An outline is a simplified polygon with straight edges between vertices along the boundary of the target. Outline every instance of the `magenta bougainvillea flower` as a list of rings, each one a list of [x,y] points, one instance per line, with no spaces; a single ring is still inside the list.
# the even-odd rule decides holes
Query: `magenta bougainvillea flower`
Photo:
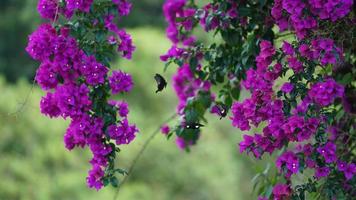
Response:
[[[276,200],[279,200],[288,199],[291,195],[292,190],[291,190],[290,186],[289,186],[285,184],[278,184],[273,187],[273,191],[272,191],[274,196]]]
[[[328,181],[330,177],[337,177],[339,186],[352,179],[354,172],[354,164],[340,163],[336,171],[336,164],[347,153],[337,144],[350,140],[346,134],[350,129],[329,132],[330,128],[342,121],[343,126],[347,123],[352,123],[349,119],[342,118],[343,114],[340,102],[344,102],[347,88],[345,82],[351,73],[341,80],[341,75],[335,74],[336,70],[344,63],[344,51],[340,46],[340,41],[325,37],[325,25],[331,27],[336,22],[352,24],[348,15],[352,9],[352,0],[325,1],[313,0],[308,1],[276,0],[259,8],[267,8],[264,12],[256,11],[255,15],[266,13],[263,17],[255,18],[248,13],[255,7],[244,0],[238,3],[231,1],[212,1],[202,6],[190,1],[180,0],[166,0],[163,8],[167,23],[167,36],[172,42],[172,47],[160,59],[165,62],[178,64],[179,68],[173,79],[173,83],[179,102],[177,110],[183,121],[194,119],[194,115],[198,115],[198,120],[205,121],[204,109],[215,115],[219,113],[216,101],[222,101],[228,105],[232,125],[242,131],[261,130],[253,135],[244,135],[239,145],[240,152],[250,153],[260,160],[265,153],[272,154],[277,151],[282,151],[276,162],[277,167],[287,183],[277,183],[270,196],[265,198],[266,190],[259,199],[287,199],[298,195],[294,188],[292,175],[302,173],[308,168],[315,172],[315,181],[322,179]],[[212,31],[221,37],[218,42],[203,42],[196,38],[194,28],[200,28],[207,32]],[[190,135],[179,125],[176,131],[178,148],[189,148],[190,141],[182,137]],[[272,27],[278,25],[280,32],[289,31],[292,36],[278,47],[275,32]],[[217,89],[218,95],[210,94],[212,104],[204,108],[205,101],[200,96],[205,90],[210,92],[210,88]],[[232,99],[236,90],[246,90],[251,94],[244,96],[244,100]],[[261,27],[260,32],[248,31],[249,27]],[[186,45],[185,41],[193,37],[194,41]],[[209,86],[206,90],[201,86],[206,81]],[[297,185],[298,191],[306,185]]]
[[[113,71],[113,73],[111,77],[109,77],[110,86],[112,90],[113,94],[115,94],[123,92],[127,92],[131,91],[132,87],[133,87],[133,83],[132,79],[130,75],[124,72],[120,71]]]
[[[162,134],[167,135],[170,131],[170,127],[168,125],[164,125],[160,127],[162,128],[160,129]]]
[[[109,98],[112,94],[128,92],[133,88],[132,76],[119,70],[112,72],[112,76],[109,77],[108,55],[114,52],[100,52],[99,49],[108,48],[108,45],[117,46],[117,51],[125,58],[130,59],[135,48],[130,35],[112,22],[116,17],[128,15],[132,4],[125,0],[113,0],[111,5],[106,5],[116,7],[118,13],[110,14],[104,13],[98,14],[96,10],[98,6],[92,6],[97,2],[93,0],[66,0],[61,2],[54,0],[40,0],[38,4],[38,11],[43,18],[51,20],[52,24],[46,23],[39,26],[29,37],[29,41],[26,50],[31,57],[41,63],[37,71],[35,80],[47,94],[41,99],[40,108],[42,113],[52,118],[57,117],[69,118],[71,122],[64,136],[64,142],[67,149],[71,150],[77,147],[88,147],[94,155],[90,161],[92,168],[89,172],[87,179],[87,186],[100,190],[108,181],[115,185],[115,172],[113,154],[118,151],[119,145],[129,144],[135,137],[138,131],[137,127],[128,121],[129,108],[127,103],[123,101],[110,101]],[[88,33],[94,30],[104,32],[104,38],[111,38],[106,45],[104,41],[95,45],[95,49],[89,50],[88,41],[84,41],[86,37],[80,37],[75,33],[80,27]],[[96,18],[90,27],[86,27],[84,23],[75,28],[70,18],[78,14],[82,15],[84,20],[95,14]],[[64,16],[65,25],[57,21],[60,15]]]
[[[344,91],[344,87],[336,83],[333,79],[328,79],[324,82],[321,82],[314,84],[308,94],[309,94],[310,98],[316,103],[322,106],[327,106],[330,104],[337,98],[343,97]]]

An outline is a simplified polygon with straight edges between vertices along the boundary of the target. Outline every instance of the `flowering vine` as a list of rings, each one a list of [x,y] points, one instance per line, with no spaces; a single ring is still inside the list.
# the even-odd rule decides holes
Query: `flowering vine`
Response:
[[[54,118],[60,117],[72,120],[64,136],[65,147],[70,150],[76,147],[88,147],[94,156],[90,161],[92,167],[88,174],[87,183],[90,188],[100,189],[110,183],[114,186],[118,185],[116,173],[125,174],[124,170],[115,167],[115,159],[120,149],[120,145],[129,144],[135,137],[138,131],[135,125],[130,124],[128,120],[128,104],[124,101],[118,101],[110,100],[112,94],[127,93],[133,88],[133,82],[131,76],[123,71],[110,70],[110,62],[116,51],[124,58],[130,59],[135,48],[130,35],[116,25],[115,21],[129,14],[131,5],[127,0],[38,0],[38,11],[42,18],[50,21],[41,25],[29,36],[29,41],[26,50],[31,57],[41,63],[37,71],[35,79],[41,88],[47,93],[42,99],[40,103],[41,112],[49,117]]]
[[[161,132],[169,138],[175,133],[178,148],[189,150],[198,140],[205,122],[205,115],[208,111],[220,118],[229,118],[233,126],[243,131],[258,130],[252,135],[244,134],[238,149],[260,159],[269,154],[276,158],[275,165],[278,173],[272,177],[257,175],[257,179],[268,180],[260,182],[259,199],[305,199],[307,195],[314,195],[322,199],[351,199],[355,194],[356,177],[355,140],[355,49],[353,43],[355,28],[353,0],[262,0],[257,1],[235,0],[214,0],[200,8],[194,0],[166,0],[162,8],[168,25],[166,32],[173,45],[160,59],[168,65],[174,63],[179,66],[173,78],[173,86],[179,100],[176,111],[180,118],[177,127],[161,126]],[[129,108],[127,102],[110,100],[111,95],[130,92],[133,86],[132,76],[122,71],[110,70],[110,62],[117,51],[123,58],[130,59],[135,48],[130,35],[116,25],[115,21],[129,14],[131,5],[127,0],[40,0],[37,7],[41,17],[50,21],[41,25],[30,36],[26,50],[32,58],[40,62],[35,79],[41,88],[47,93],[40,102],[41,112],[51,118],[61,117],[72,120],[64,137],[65,147],[70,150],[76,147],[89,147],[94,157],[90,161],[92,167],[87,178],[88,186],[97,190],[110,183],[114,186],[118,185],[116,173],[125,174],[124,170],[116,168],[114,162],[121,145],[130,144],[139,130],[128,121]],[[193,31],[200,27],[203,31],[213,33],[216,40],[212,43],[200,41]],[[248,91],[251,95],[239,102],[241,89]],[[305,174],[307,178],[296,182],[296,175]],[[282,37],[285,31],[289,37]],[[279,27],[278,31],[274,30],[275,25]]]
[[[191,129],[191,125],[206,121],[205,117],[206,110],[223,118],[229,110],[232,125],[242,131],[261,130],[253,135],[245,135],[239,145],[240,152],[246,152],[261,160],[266,153],[277,157],[275,164],[278,171],[275,177],[255,176],[261,180],[259,199],[305,199],[307,195],[316,196],[321,199],[351,199],[355,194],[356,177],[355,144],[355,110],[354,106],[355,86],[355,60],[353,40],[355,17],[352,11],[353,0],[311,0],[307,1],[278,0],[254,1],[214,0],[201,8],[192,0],[166,0],[163,9],[168,25],[167,36],[172,42],[172,47],[160,59],[168,64],[174,63],[178,65],[177,73],[173,77],[173,85],[179,101],[176,112],[182,117],[176,128],[162,127],[162,132],[170,138],[175,132],[178,147],[184,149],[196,143],[201,134],[201,125]],[[199,41],[192,30],[199,27],[222,38],[209,44]],[[238,101],[240,90],[248,90],[251,95],[242,101]],[[300,183],[295,181],[298,174],[306,174],[307,178]],[[349,43],[339,38],[344,36],[351,36]],[[285,31],[290,35],[279,43]],[[279,27],[279,32],[272,29],[275,24]],[[347,26],[339,30],[334,28],[341,25]]]

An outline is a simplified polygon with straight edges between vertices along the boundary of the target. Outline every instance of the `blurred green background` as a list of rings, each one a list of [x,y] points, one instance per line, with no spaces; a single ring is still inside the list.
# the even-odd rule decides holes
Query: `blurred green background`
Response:
[[[36,9],[37,0],[0,0],[0,157],[0,200],[81,200],[112,199],[116,188],[108,187],[98,192],[87,188],[85,178],[90,166],[88,162],[90,154],[87,150],[77,149],[70,152],[64,148],[63,137],[68,122],[61,119],[49,119],[41,115],[39,111],[40,97],[45,94],[36,85],[33,89],[31,85],[38,64],[30,59],[24,50],[27,43],[27,37],[41,21]],[[119,199],[130,200],[166,200],[170,199],[185,200],[253,200],[251,179],[256,171],[262,171],[264,166],[237,152],[237,144],[241,139],[241,132],[233,128],[228,119],[220,120],[213,116],[209,116],[210,122],[203,130],[202,138],[189,154],[181,151],[175,145],[174,138],[168,141],[163,135],[157,135],[139,161],[130,177],[119,193]],[[150,134],[167,118],[174,112],[177,101],[171,87],[159,94],[154,94],[156,85],[153,78],[156,72],[163,73],[163,65],[158,58],[169,48],[170,44],[165,37],[164,30],[165,23],[161,11],[163,0],[133,0],[133,13],[122,22],[132,35],[137,48],[132,61],[121,60],[114,63],[115,68],[119,68],[132,73],[135,83],[135,88],[131,94],[124,97],[131,105],[130,120],[138,125],[141,131],[136,140],[129,147],[124,147],[117,165],[127,168]],[[176,69],[172,65],[164,75],[169,78]]]

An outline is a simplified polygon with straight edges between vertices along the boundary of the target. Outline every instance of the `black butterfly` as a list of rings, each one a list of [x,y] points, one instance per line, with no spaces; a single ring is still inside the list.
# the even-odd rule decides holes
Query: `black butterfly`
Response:
[[[201,124],[196,122],[192,122],[194,123],[186,123],[184,127],[186,129],[200,129],[198,128],[203,127],[205,126]]]
[[[154,77],[155,81],[156,79],[157,84],[157,88],[156,93],[157,93],[163,90],[167,85],[167,83],[163,76],[159,75],[161,74],[156,74]]]
[[[217,104],[217,107],[219,111],[220,119],[221,119],[227,116],[228,111],[228,107],[226,105],[222,104]]]

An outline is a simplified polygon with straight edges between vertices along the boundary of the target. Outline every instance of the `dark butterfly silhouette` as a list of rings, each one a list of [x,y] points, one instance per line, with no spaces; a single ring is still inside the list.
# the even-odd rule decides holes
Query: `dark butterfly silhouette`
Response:
[[[198,128],[203,127],[205,126],[201,124],[196,122],[192,122],[194,123],[186,123],[184,127],[186,129],[200,129]]]
[[[224,104],[217,104],[217,107],[219,111],[220,119],[225,118],[227,115],[228,111],[228,107]]]
[[[163,90],[167,85],[167,83],[163,76],[160,76],[162,75],[156,73],[156,75],[154,77],[155,81],[156,79],[157,84],[157,88],[156,93],[157,93]]]

